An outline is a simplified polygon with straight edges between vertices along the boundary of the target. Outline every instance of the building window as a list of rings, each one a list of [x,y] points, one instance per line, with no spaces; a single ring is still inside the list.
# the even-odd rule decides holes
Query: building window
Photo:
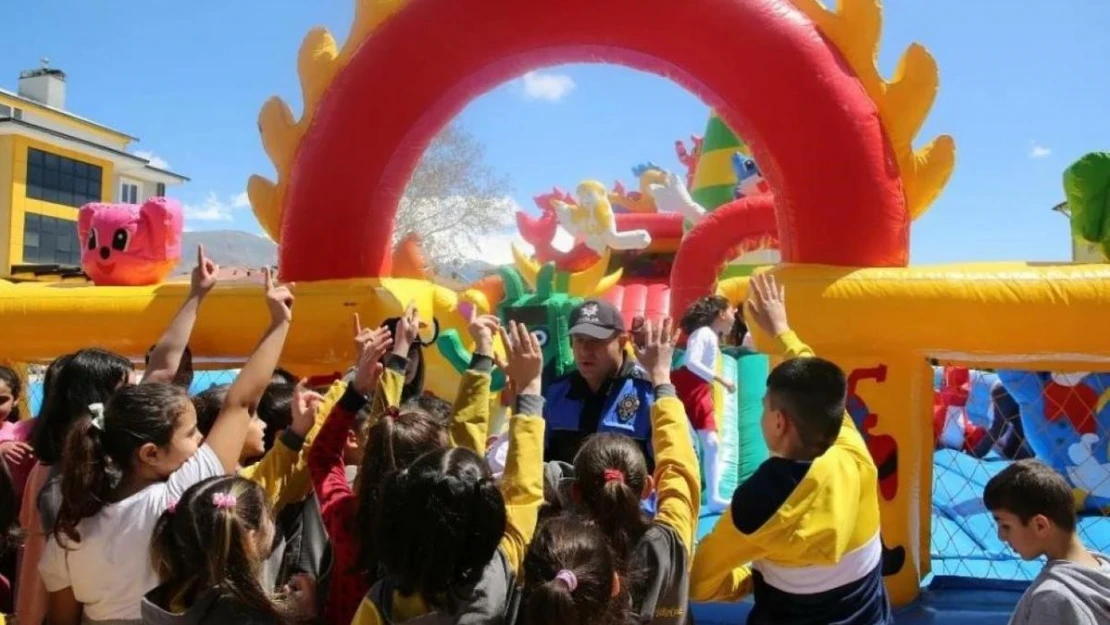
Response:
[[[23,110],[19,108],[14,108],[12,112],[12,117],[17,120],[23,120]]]
[[[79,207],[87,203],[101,201],[102,167],[28,147],[28,164],[26,186],[26,196],[30,198],[75,207]]]
[[[165,197],[166,189],[166,185],[163,183],[157,183],[156,190],[156,197]]]
[[[23,113],[22,109],[16,107],[12,107],[8,105],[0,104],[0,119],[11,118],[18,120],[22,120],[23,116]]]
[[[77,225],[76,221],[62,219],[26,212],[24,222],[23,263],[70,265],[75,266],[80,264],[80,247],[77,240]]]
[[[120,202],[124,203],[137,204],[139,201],[139,185],[133,182],[123,181],[121,184]]]

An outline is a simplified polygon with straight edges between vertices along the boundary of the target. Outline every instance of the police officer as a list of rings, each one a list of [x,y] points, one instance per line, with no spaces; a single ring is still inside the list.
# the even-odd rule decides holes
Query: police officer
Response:
[[[572,463],[577,451],[588,436],[600,432],[611,432],[630,436],[641,444],[650,465],[654,465],[650,442],[650,412],[654,397],[652,382],[625,347],[628,340],[621,314],[611,303],[600,300],[588,300],[572,310],[569,329],[576,370],[554,381],[546,388],[544,413],[547,437],[545,460]]]

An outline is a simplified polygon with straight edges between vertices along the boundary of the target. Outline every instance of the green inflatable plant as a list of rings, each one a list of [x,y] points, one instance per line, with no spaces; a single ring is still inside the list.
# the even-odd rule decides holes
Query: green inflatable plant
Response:
[[[1067,204],[1071,214],[1070,219],[1073,236],[1094,244],[1100,245],[1104,254],[1110,257],[1110,152],[1094,152],[1084,156],[1065,171],[1063,178]]]

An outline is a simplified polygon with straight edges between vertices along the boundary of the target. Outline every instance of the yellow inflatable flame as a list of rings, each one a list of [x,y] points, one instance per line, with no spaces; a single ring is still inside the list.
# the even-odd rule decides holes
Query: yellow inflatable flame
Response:
[[[340,50],[329,31],[323,28],[315,28],[308,33],[303,42],[298,57],[298,70],[304,102],[303,112],[299,120],[294,117],[288,105],[278,97],[271,98],[263,105],[258,122],[264,148],[275,167],[278,179],[276,183],[262,176],[254,175],[248,181],[247,192],[255,215],[263,229],[275,242],[280,243],[283,200],[292,162],[301,139],[311,124],[317,107],[328,86],[362,43],[387,19],[404,6],[405,0],[356,0],[355,16],[349,37]]]
[[[619,269],[611,274],[606,275],[606,271],[610,263],[610,253],[607,249],[599,260],[585,270],[569,275],[567,292],[573,296],[587,298],[603,294],[614,286],[619,281],[623,274],[623,269]],[[539,262],[530,257],[513,243],[512,249],[515,265],[526,283],[535,290],[537,279],[541,266]]]
[[[937,137],[915,152],[912,144],[935,100],[938,82],[937,64],[926,49],[916,44],[910,45],[900,60],[890,82],[880,76],[877,65],[882,19],[879,0],[839,0],[837,11],[828,10],[819,0],[792,0],[794,5],[814,22],[822,33],[835,45],[854,71],[878,109],[881,120],[901,172],[908,212],[912,220],[918,218],[937,197],[951,176],[955,162],[955,143],[951,136],[943,135]]]

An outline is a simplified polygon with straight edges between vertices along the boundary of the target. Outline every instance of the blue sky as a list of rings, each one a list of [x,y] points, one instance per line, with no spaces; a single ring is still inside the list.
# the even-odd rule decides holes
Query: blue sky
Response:
[[[1105,0],[1059,0],[1052,2],[981,0],[892,1],[887,2],[880,67],[888,76],[905,46],[916,40],[930,49],[940,64],[942,90],[920,138],[948,132],[957,139],[957,170],[941,198],[912,226],[912,261],[916,264],[970,260],[1064,260],[1071,254],[1066,219],[1048,209],[1062,199],[1061,172],[1086,151],[1110,148],[1110,83],[1105,79],[1110,51],[1110,3]],[[15,3],[4,9],[5,54],[0,55],[0,87],[15,90],[18,71],[36,66],[41,56],[68,73],[68,109],[144,139],[134,149],[151,152],[193,181],[176,193],[190,208],[189,228],[259,229],[241,197],[250,173],[273,174],[256,133],[257,110],[269,95],[280,95],[297,108],[301,99],[294,63],[304,33],[317,24],[327,26],[339,40],[347,36],[354,0],[192,0],[41,0]],[[470,103],[460,119],[486,146],[490,165],[512,177],[516,202],[531,208],[531,196],[557,185],[567,188],[586,178],[633,183],[630,167],[647,160],[678,169],[672,142],[703,131],[708,109],[695,97],[663,78],[609,65],[570,65],[550,68],[506,84]],[[744,64],[759,61],[737,60],[737,78],[742,81]]]

